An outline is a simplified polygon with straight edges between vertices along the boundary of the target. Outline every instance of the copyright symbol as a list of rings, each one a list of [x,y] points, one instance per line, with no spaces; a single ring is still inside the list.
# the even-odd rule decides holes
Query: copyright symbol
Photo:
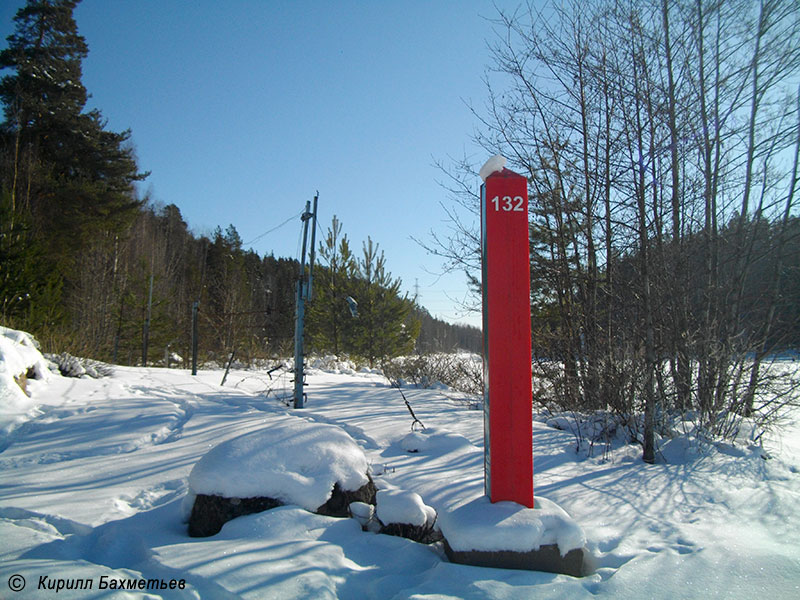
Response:
[[[9,578],[8,583],[9,588],[13,591],[16,592],[22,591],[25,588],[26,582],[25,578],[21,575],[15,574]]]

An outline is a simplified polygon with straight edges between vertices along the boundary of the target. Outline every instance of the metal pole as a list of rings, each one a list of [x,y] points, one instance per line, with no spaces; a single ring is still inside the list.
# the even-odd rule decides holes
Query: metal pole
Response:
[[[303,335],[304,305],[302,297],[302,281],[298,281],[296,285],[296,310],[295,333],[294,378],[294,408],[304,408],[304,402],[303,379],[304,375],[303,358]]]
[[[305,302],[310,299],[313,273],[313,266],[315,254],[316,213],[318,197],[318,193],[314,196],[313,213],[310,201],[306,203],[305,211],[301,217],[304,224],[304,228],[299,277],[296,288],[295,350],[294,365],[294,408],[304,408],[305,398],[304,389],[304,332]],[[312,228],[310,260],[308,277],[306,278],[305,264],[308,236],[309,219],[312,221]]]
[[[192,312],[192,375],[197,375],[197,365],[198,343],[198,320],[199,300],[193,303]]]
[[[144,326],[143,337],[142,360],[143,367],[147,365],[147,361],[149,340],[149,330],[150,326],[152,305],[153,285],[153,273],[151,272],[149,287],[149,292],[146,316]]]
[[[301,218],[304,228],[299,275],[296,287],[295,345],[294,366],[294,408],[304,408],[304,393],[303,389],[304,383],[304,351],[303,347],[304,329],[304,299],[305,277],[305,262],[308,233],[308,222],[310,215],[310,201],[307,201],[304,213]]]
[[[305,298],[309,302],[312,298],[312,292],[313,272],[315,260],[315,249],[316,225],[317,206],[319,193],[317,191],[313,200],[312,221],[311,245],[310,250],[309,269],[307,289],[306,291]]]

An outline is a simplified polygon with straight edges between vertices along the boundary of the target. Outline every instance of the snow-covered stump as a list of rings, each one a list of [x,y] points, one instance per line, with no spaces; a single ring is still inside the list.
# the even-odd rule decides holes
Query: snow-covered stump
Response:
[[[553,572],[579,577],[587,574],[585,538],[582,528],[575,523],[564,510],[548,499],[535,497],[535,508],[530,509],[512,502],[502,502],[492,503],[484,496],[448,512],[440,514],[439,522],[444,539],[445,552],[451,562],[475,566]]]
[[[340,428],[331,425],[312,423],[291,416],[274,422],[262,429],[219,444],[199,460],[188,477],[192,506],[189,522],[189,534],[198,538],[216,534],[228,520],[290,503],[319,514],[347,517],[349,504],[356,502],[375,503],[376,488],[368,473],[368,463],[362,450],[350,436]]]

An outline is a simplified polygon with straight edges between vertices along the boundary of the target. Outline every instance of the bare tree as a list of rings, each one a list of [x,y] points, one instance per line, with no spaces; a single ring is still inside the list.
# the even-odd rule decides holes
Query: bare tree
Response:
[[[768,389],[759,364],[773,349],[776,304],[797,177],[787,150],[796,143],[799,127],[787,87],[800,72],[800,6],[785,0],[719,2],[703,0],[566,2],[497,15],[492,66],[486,77],[488,97],[476,139],[489,154],[502,153],[530,180],[534,354],[540,358],[559,406],[581,409],[611,408],[622,415],[641,414],[631,427],[643,444],[645,461],[655,461],[654,435],[660,419],[672,411],[696,411],[698,423],[712,434],[733,433],[732,422],[743,414],[759,416],[752,399]],[[452,218],[457,234],[432,241],[451,266],[474,268],[476,233]],[[469,172],[461,163],[452,179],[459,194],[475,210],[478,204],[468,188]],[[757,301],[750,286],[768,260],[772,274]],[[765,239],[776,239],[777,248],[765,246]]]

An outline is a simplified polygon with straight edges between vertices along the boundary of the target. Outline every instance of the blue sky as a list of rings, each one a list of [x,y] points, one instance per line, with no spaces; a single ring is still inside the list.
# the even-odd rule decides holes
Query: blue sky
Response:
[[[465,315],[456,302],[468,293],[463,274],[439,277],[442,263],[412,240],[447,227],[441,203],[453,203],[439,183],[444,177],[433,162],[468,156],[479,165],[488,157],[470,141],[477,122],[467,105],[483,106],[486,95],[482,78],[491,61],[486,42],[494,36],[490,19],[496,17],[495,3],[488,0],[395,1],[141,0],[83,0],[74,15],[91,52],[84,62],[83,82],[92,96],[88,104],[101,110],[113,130],[131,129],[141,169],[152,171],[143,188],[159,203],[177,205],[192,230],[201,235],[232,223],[246,243],[297,214],[319,190],[319,237],[326,232],[335,213],[357,252],[369,235],[385,253],[388,271],[403,280],[403,289],[413,296],[417,283],[421,302],[436,316],[454,322],[480,325],[479,314]],[[299,217],[250,245],[260,254],[298,257],[300,226]],[[4,0],[0,5],[0,32],[3,41],[13,30],[12,18],[24,0]],[[517,1],[496,4],[515,8]]]

